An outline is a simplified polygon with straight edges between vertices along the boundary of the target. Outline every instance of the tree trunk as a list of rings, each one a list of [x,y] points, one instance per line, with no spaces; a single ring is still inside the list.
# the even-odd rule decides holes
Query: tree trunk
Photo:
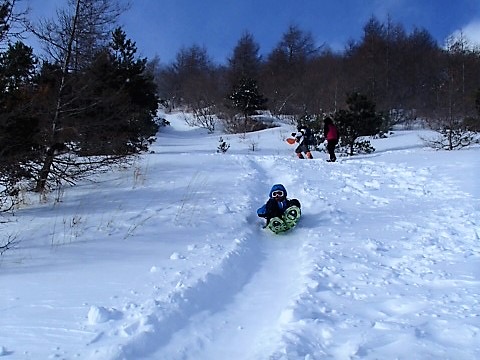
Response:
[[[45,158],[43,164],[41,171],[40,169],[39,177],[37,180],[35,191],[38,192],[43,192],[45,188],[51,168],[52,165],[55,157],[53,148],[51,148],[47,150]]]
[[[72,29],[69,35],[64,61],[62,68],[62,76],[58,92],[55,113],[52,122],[52,133],[50,146],[47,148],[44,161],[37,180],[35,191],[40,192],[44,191],[55,157],[55,147],[58,143],[58,132],[60,128],[60,114],[63,103],[63,98],[66,80],[68,73],[68,67],[71,61],[73,44],[77,29],[77,25],[80,9],[80,4],[81,0],[77,0],[76,5],[74,18],[72,20]]]

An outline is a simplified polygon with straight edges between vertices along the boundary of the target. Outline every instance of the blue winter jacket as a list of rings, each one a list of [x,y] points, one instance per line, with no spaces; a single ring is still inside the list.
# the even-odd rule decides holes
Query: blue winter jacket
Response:
[[[292,199],[290,200],[286,198],[287,194],[285,187],[281,184],[276,184],[272,186],[272,187],[269,193],[269,199],[266,204],[265,204],[257,210],[257,216],[262,217],[269,219],[274,217],[278,217],[282,216],[287,208],[293,205],[300,207],[300,202],[296,199]],[[284,191],[284,197],[282,201],[278,201],[272,197],[272,192],[279,190]]]

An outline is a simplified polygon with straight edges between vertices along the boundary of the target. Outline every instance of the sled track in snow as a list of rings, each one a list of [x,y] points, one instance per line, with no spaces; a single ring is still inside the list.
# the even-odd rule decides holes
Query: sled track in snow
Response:
[[[250,241],[248,246],[244,237],[237,240],[238,248],[230,252],[223,260],[218,268],[192,286],[185,289],[181,288],[170,294],[168,300],[160,301],[152,299],[151,303],[144,305],[139,317],[135,320],[123,325],[120,331],[120,336],[128,337],[129,341],[123,341],[120,346],[113,345],[96,351],[91,357],[97,359],[137,359],[140,354],[147,358],[168,345],[176,333],[189,326],[193,318],[202,313],[214,313],[222,309],[225,303],[229,303],[234,295],[245,282],[250,274],[245,269],[254,269],[258,260],[258,250],[249,245],[256,245]],[[175,304],[175,310],[171,310],[171,304]],[[219,294],[213,297],[212,294]]]
[[[298,280],[302,273],[302,263],[299,257],[301,242],[295,241],[297,232],[280,236],[276,236],[260,228],[260,221],[252,214],[248,221],[251,232],[243,245],[256,253],[244,258],[237,265],[249,274],[248,279],[230,293],[231,297],[223,299],[223,303],[212,311],[200,311],[190,317],[188,324],[173,335],[171,341],[156,353],[161,354],[169,354],[169,359],[260,359],[269,353],[273,355],[282,347],[283,326],[288,323],[295,300],[303,290],[302,282]],[[271,174],[277,172],[263,165],[271,161],[271,157],[265,162],[241,156],[237,159],[246,171],[252,173],[256,183],[250,196],[252,210],[266,200],[265,195],[273,183],[283,181],[287,183],[289,179],[279,179]],[[227,275],[229,281],[236,282],[235,276]],[[264,179],[261,185],[257,184],[259,179]],[[271,304],[267,309],[264,304]],[[226,269],[225,274],[232,272]],[[281,163],[286,159],[279,159]]]
[[[181,287],[168,295],[168,299],[154,299],[130,311],[129,320],[121,325],[115,334],[100,334],[91,344],[107,335],[110,345],[97,349],[91,355],[91,359],[137,359],[139,355],[147,359],[165,358],[172,359],[215,359],[219,358],[240,359],[254,359],[256,350],[261,357],[266,352],[275,353],[280,345],[282,324],[288,322],[292,305],[303,289],[297,287],[301,273],[301,262],[299,258],[301,243],[293,240],[297,232],[278,237],[260,228],[260,220],[251,214],[245,221],[244,229],[234,241],[235,245],[212,271],[187,288]],[[269,161],[256,161],[244,156],[237,156],[237,162],[252,179],[252,183],[245,187],[254,190],[248,196],[251,202],[247,205],[253,210],[265,199],[272,182],[280,182],[271,174],[277,172],[264,165]],[[286,178],[282,180],[287,186],[295,180]],[[258,184],[258,179],[265,179],[261,188]],[[272,304],[267,310],[264,306],[265,302]],[[230,349],[228,354],[220,353],[225,349]],[[252,345],[245,350],[246,343]],[[280,269],[277,264],[284,264]],[[248,322],[255,318],[255,323]],[[244,317],[245,312],[250,316]]]

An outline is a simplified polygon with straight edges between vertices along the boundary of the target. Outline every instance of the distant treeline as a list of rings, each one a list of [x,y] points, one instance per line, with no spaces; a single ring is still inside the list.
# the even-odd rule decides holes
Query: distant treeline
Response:
[[[253,35],[247,32],[240,38],[225,65],[216,65],[211,61],[206,48],[195,45],[180,50],[172,63],[166,66],[155,65],[155,75],[160,97],[170,104],[171,108],[183,106],[195,109],[215,106],[215,112],[226,115],[232,107],[227,97],[248,79],[255,82],[258,93],[266,99],[262,106],[275,114],[288,114],[301,117],[307,114],[331,113],[344,108],[349,94],[358,93],[365,95],[376,104],[378,110],[391,117],[391,122],[406,121],[421,118],[430,121],[433,126],[440,126],[447,121],[466,121],[470,123],[477,117],[480,104],[480,50],[469,43],[464,36],[448,39],[446,47],[440,47],[427,30],[418,27],[408,34],[401,24],[395,24],[389,19],[385,24],[373,17],[365,24],[361,40],[347,43],[343,52],[334,52],[326,44],[318,48],[310,32],[304,31],[297,26],[290,26],[274,49],[264,57],[259,56],[259,46]]]

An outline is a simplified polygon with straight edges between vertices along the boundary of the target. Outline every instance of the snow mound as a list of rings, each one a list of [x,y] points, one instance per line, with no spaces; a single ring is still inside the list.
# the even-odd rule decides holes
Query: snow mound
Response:
[[[87,318],[88,318],[88,323],[93,325],[94,324],[98,324],[107,322],[111,320],[119,320],[122,316],[122,312],[112,308],[107,308],[100,306],[91,306],[89,310]]]

